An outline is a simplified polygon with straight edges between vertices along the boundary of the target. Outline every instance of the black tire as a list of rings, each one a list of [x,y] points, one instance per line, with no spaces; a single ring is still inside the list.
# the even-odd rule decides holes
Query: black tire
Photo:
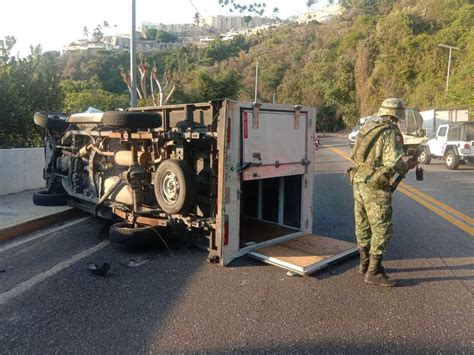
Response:
[[[67,205],[67,194],[65,193],[49,193],[46,191],[40,191],[33,194],[33,203],[38,206],[62,206]]]
[[[159,113],[149,112],[136,112],[114,111],[109,111],[103,113],[102,122],[105,127],[118,128],[145,129],[157,128],[162,126],[162,118]]]
[[[151,241],[157,238],[155,233],[152,228],[147,226],[141,227],[135,227],[131,225],[126,222],[121,222],[112,225],[109,229],[109,238],[112,243],[121,244],[126,244],[128,245],[142,243]]]
[[[425,165],[429,165],[431,161],[431,156],[428,149],[425,147],[423,147],[421,152],[419,158],[420,163]]]
[[[36,112],[34,115],[34,123],[40,127],[49,129],[53,130],[64,131],[68,127],[67,118],[68,115],[64,113],[54,112]]]
[[[445,159],[446,165],[448,169],[453,170],[457,170],[459,166],[460,162],[459,156],[456,154],[454,150],[449,150],[446,154]]]
[[[159,165],[155,174],[154,183],[155,196],[161,208],[168,214],[184,214],[190,211],[194,206],[196,191],[196,186],[193,172],[185,160],[169,159],[164,161]]]

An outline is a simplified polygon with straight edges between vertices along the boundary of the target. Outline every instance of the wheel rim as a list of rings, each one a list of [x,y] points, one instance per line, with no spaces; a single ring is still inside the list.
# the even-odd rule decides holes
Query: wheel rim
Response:
[[[450,154],[448,154],[446,160],[446,162],[448,166],[452,166],[453,160],[452,155]]]
[[[162,179],[161,186],[161,196],[165,202],[171,205],[175,204],[179,197],[180,187],[178,179],[175,173],[171,171],[167,171],[164,175]]]
[[[420,160],[421,162],[425,162],[426,158],[426,152],[424,151],[422,151],[420,155]]]

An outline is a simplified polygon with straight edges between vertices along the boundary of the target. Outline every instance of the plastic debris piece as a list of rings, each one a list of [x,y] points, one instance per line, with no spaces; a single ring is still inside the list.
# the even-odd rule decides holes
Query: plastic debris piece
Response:
[[[98,266],[97,264],[93,263],[88,263],[87,268],[87,270],[96,275],[101,276],[106,276],[108,272],[110,269],[110,264],[108,263],[103,263],[102,265]]]
[[[131,259],[126,262],[126,265],[130,267],[137,267],[142,265],[152,260],[154,258],[150,256],[148,257],[133,259]]]

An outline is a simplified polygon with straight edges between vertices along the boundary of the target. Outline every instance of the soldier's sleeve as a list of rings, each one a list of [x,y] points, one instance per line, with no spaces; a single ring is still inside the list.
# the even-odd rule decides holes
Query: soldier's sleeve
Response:
[[[397,173],[403,176],[406,175],[409,169],[405,161],[402,159],[403,155],[403,147],[400,135],[399,136],[395,130],[389,130],[383,134],[383,155],[382,164],[387,168],[391,169],[395,173]]]

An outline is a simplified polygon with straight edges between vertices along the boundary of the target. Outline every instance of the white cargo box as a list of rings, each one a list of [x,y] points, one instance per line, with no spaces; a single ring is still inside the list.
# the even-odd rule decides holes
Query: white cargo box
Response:
[[[219,154],[216,229],[214,254],[222,265],[227,265],[234,259],[248,254],[271,264],[285,268],[299,274],[308,274],[325,266],[329,263],[357,252],[355,244],[312,234],[313,226],[314,144],[313,138],[316,120],[316,112],[315,108],[286,105],[268,104],[255,105],[251,103],[237,102],[225,100],[218,124],[218,148]]]

